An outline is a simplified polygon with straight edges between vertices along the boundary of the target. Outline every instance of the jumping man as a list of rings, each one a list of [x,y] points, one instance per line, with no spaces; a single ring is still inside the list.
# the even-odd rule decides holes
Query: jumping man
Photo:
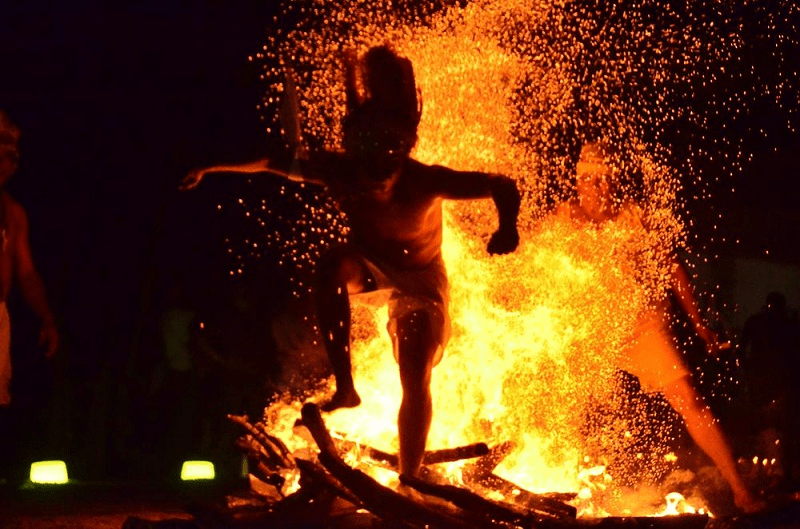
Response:
[[[208,172],[263,173],[323,186],[350,221],[349,242],[330,248],[316,267],[315,305],[320,329],[336,381],[336,391],[322,407],[324,411],[357,406],[362,402],[353,383],[350,350],[351,296],[383,290],[388,296],[389,316],[388,328],[399,370],[403,394],[398,419],[401,474],[416,475],[421,465],[433,413],[430,389],[432,368],[439,362],[449,336],[448,280],[441,254],[443,200],[492,198],[498,211],[499,226],[487,245],[489,254],[503,254],[515,251],[519,240],[516,224],[521,199],[514,180],[504,176],[462,171],[420,163],[409,156],[416,143],[421,110],[411,62],[384,46],[371,48],[360,63],[366,93],[359,96],[355,83],[356,64],[346,63],[347,112],[343,122],[344,152],[313,152],[289,163],[265,159],[243,165],[215,166],[190,173],[183,181],[183,188],[195,187]]]

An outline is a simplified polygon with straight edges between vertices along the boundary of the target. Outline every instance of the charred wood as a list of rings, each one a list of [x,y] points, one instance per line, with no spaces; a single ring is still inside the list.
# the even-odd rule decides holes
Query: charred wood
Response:
[[[245,416],[239,416],[228,414],[228,419],[244,428],[252,438],[260,444],[265,449],[267,454],[279,462],[280,466],[287,468],[292,468],[295,466],[292,455],[288,451],[282,441],[259,429],[252,425]]]
[[[575,518],[577,514],[577,510],[575,507],[558,500],[545,495],[536,494],[526,490],[512,482],[498,476],[495,474],[491,473],[481,478],[473,480],[468,484],[476,484],[489,489],[495,490],[507,497],[514,497],[514,502],[538,513],[559,518]]]
[[[489,447],[484,443],[476,443],[459,447],[425,452],[422,464],[429,465],[456,461],[484,456],[489,453]],[[366,456],[386,468],[397,471],[399,467],[399,458],[396,454],[392,454],[363,444],[356,443],[349,440],[336,438],[334,441],[338,448],[344,451],[359,450],[361,454]]]
[[[486,518],[492,521],[501,521],[524,527],[530,527],[534,524],[535,516],[530,512],[513,505],[491,500],[465,489],[450,485],[433,484],[417,478],[401,474],[400,481],[405,484],[424,494],[432,495],[444,499],[465,510],[475,515]]]
[[[578,492],[547,492],[540,494],[540,496],[562,502],[569,502],[575,500],[578,496]]]
[[[360,454],[368,457],[382,467],[387,469],[396,471],[399,467],[399,460],[398,456],[369,446],[345,439],[334,439],[334,441],[338,449],[345,452],[349,452],[354,450],[359,452]]]
[[[326,485],[337,492],[337,494],[354,505],[359,507],[362,506],[362,502],[323,468],[313,462],[298,458],[294,459],[301,472],[302,478],[309,479]]]
[[[235,444],[239,449],[246,453],[249,459],[257,464],[262,466],[269,470],[270,473],[276,471],[282,467],[282,461],[271,454],[266,450],[262,444],[257,442],[251,435],[247,434],[236,439]]]
[[[490,453],[488,446],[484,443],[476,443],[460,447],[430,451],[426,452],[423,459],[423,464],[428,465],[441,463],[452,462],[484,456]]]
[[[506,441],[487,450],[487,452],[474,462],[463,469],[465,474],[477,478],[490,474],[506,457],[511,454],[516,447],[516,443],[512,441]]]
[[[268,434],[267,425],[260,421],[253,426],[260,432],[264,432],[279,450],[282,456],[287,459],[291,461],[293,459],[292,452],[288,448],[284,442],[278,437]]]
[[[369,511],[381,518],[420,527],[432,526],[443,529],[461,529],[472,528],[476,526],[428,507],[381,485],[371,477],[349,466],[340,458],[333,440],[324,424],[318,406],[309,402],[301,408],[303,421],[320,449],[319,460],[324,467],[362,502]]]

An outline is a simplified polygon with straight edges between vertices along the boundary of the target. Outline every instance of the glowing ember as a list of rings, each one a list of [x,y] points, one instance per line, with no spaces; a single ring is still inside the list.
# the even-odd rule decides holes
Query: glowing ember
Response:
[[[613,375],[616,354],[630,338],[636,317],[665,286],[664,253],[685,241],[677,196],[681,187],[658,132],[686,116],[675,101],[687,88],[713,80],[739,35],[716,28],[709,12],[678,12],[642,1],[621,8],[590,2],[478,1],[462,6],[392,7],[392,2],[316,1],[288,4],[285,20],[297,19],[296,29],[277,31],[258,56],[269,89],[261,107],[267,121],[275,123],[287,67],[297,75],[305,141],[312,147],[339,148],[344,97],[340,60],[346,49],[362,53],[370,46],[387,42],[413,62],[424,105],[415,159],[457,168],[508,174],[525,190],[522,243],[514,255],[489,258],[482,249],[495,223],[487,203],[448,205],[443,253],[451,280],[453,335],[441,364],[433,371],[434,420],[427,448],[444,448],[482,441],[490,445],[514,440],[516,448],[496,473],[532,491],[577,491],[582,514],[609,514],[623,495],[610,472],[622,472],[630,456],[637,468],[650,467],[654,481],[676,465],[668,447],[669,425],[644,428],[621,414],[587,434],[587,418],[604,407],[613,409],[619,396]],[[327,426],[351,440],[389,451],[397,451],[396,419],[401,391],[389,340],[385,335],[386,313],[355,310],[353,356],[356,386],[364,402],[359,408],[332,413]],[[601,131],[617,143],[624,155],[616,164],[632,177],[624,182],[626,198],[637,198],[652,229],[647,232],[620,219],[598,228],[582,228],[548,214],[553,202],[568,196],[575,144]],[[270,244],[284,249],[286,261],[302,267],[314,261],[327,244],[346,236],[346,224],[330,202],[288,185],[280,191],[304,204],[303,218],[268,237]],[[308,441],[292,430],[300,404],[282,402],[266,410],[273,431],[294,450],[308,450]],[[689,512],[682,497],[668,496],[666,513]],[[459,480],[460,463],[444,467],[454,482]],[[654,514],[661,507],[650,504],[631,514]],[[645,277],[632,280],[633,259]],[[298,281],[297,296],[306,295],[309,286]],[[704,122],[704,115],[695,115],[688,122]],[[632,455],[633,438],[640,443]]]

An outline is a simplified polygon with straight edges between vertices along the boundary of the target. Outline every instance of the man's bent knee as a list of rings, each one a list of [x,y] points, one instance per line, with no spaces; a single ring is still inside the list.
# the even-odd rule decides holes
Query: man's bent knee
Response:
[[[426,391],[430,383],[430,378],[440,344],[428,314],[423,311],[414,311],[399,318],[396,323],[393,339],[395,343],[397,358],[400,369],[401,381],[405,389],[415,389],[419,391]]]
[[[349,247],[343,246],[332,249],[324,254],[317,263],[316,274],[316,283],[318,288],[327,289],[346,286],[349,293],[355,293],[362,292],[368,289],[369,279],[369,273],[365,265],[355,252]]]

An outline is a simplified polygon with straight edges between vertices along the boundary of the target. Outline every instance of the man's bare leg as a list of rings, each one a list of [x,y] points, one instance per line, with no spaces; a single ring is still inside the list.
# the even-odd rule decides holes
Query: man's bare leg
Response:
[[[398,417],[398,430],[400,446],[399,461],[400,473],[412,476],[417,476],[423,460],[427,438],[432,419],[432,401],[430,389],[431,377],[435,354],[439,345],[435,339],[429,316],[423,312],[416,311],[400,318],[397,323],[397,335],[395,339],[403,394]]]
[[[732,451],[721,429],[708,406],[703,403],[701,398],[691,385],[686,376],[663,388],[664,395],[675,410],[681,414],[690,435],[697,444],[713,461],[733,491],[735,505],[745,512],[755,512],[764,508],[765,503],[752,495],[740,477],[735,464]]]
[[[357,256],[346,248],[339,248],[333,250],[322,259],[317,270],[317,282],[315,295],[317,316],[321,334],[336,382],[336,391],[329,401],[321,404],[322,411],[328,412],[341,408],[360,406],[361,400],[354,386],[352,371],[350,343],[351,314],[350,309],[349,294],[366,291],[369,286],[369,275],[364,265]]]

